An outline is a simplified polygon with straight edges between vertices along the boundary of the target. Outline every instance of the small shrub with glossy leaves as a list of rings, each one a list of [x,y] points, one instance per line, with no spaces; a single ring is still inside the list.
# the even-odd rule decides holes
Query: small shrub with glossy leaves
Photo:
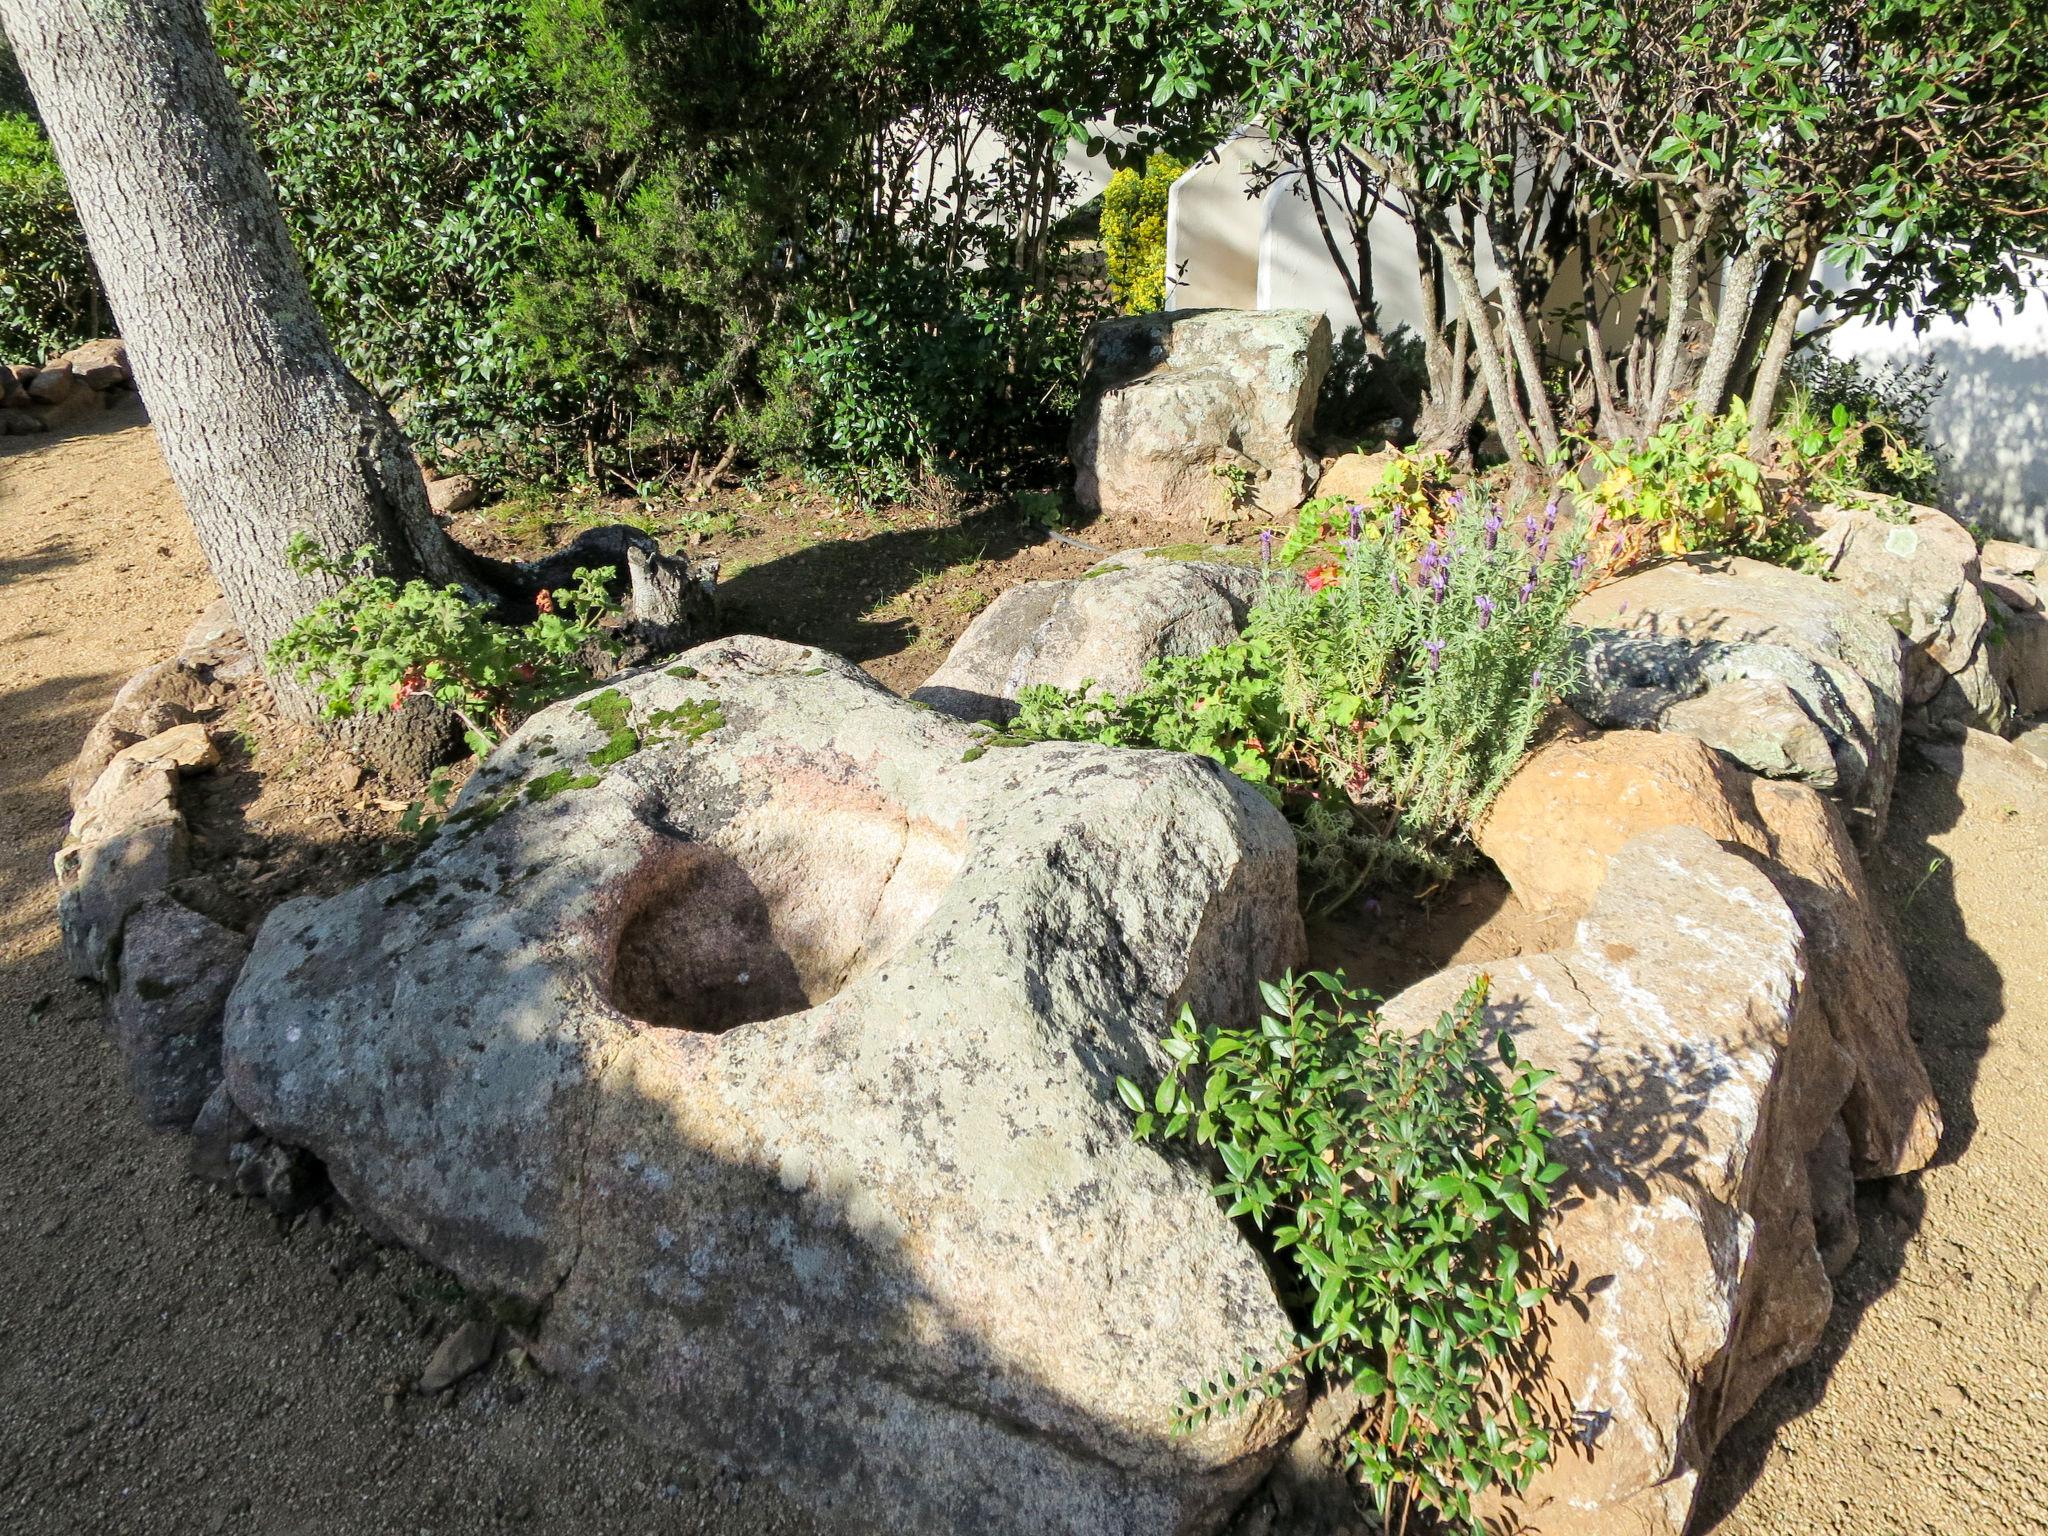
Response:
[[[271,650],[272,663],[313,687],[323,712],[332,719],[401,708],[413,696],[426,696],[456,715],[471,751],[484,756],[527,714],[589,683],[591,672],[583,657],[608,642],[601,621],[615,610],[606,590],[612,568],[577,569],[573,586],[541,594],[537,616],[523,627],[501,623],[458,586],[437,587],[417,579],[399,583],[375,570],[368,547],[338,561],[301,533],[286,548],[293,569],[342,579],[343,586],[288,629]]]
[[[1552,1455],[1552,1437],[1519,1388],[1528,1377],[1527,1341],[1548,1291],[1537,1272],[1533,1226],[1565,1170],[1552,1160],[1538,1092],[1551,1075],[1519,1060],[1509,1034],[1487,1027],[1483,976],[1430,1027],[1411,1037],[1384,1027],[1369,995],[1319,971],[1263,985],[1267,1011],[1254,1028],[1203,1026],[1185,1009],[1164,1043],[1171,1070],[1151,1091],[1117,1080],[1140,1138],[1190,1142],[1213,1152],[1223,1173],[1214,1190],[1231,1217],[1249,1220],[1270,1246],[1300,1331],[1264,1357],[1219,1364],[1219,1375],[1184,1393],[1175,1426],[1187,1429],[1315,1377],[1356,1391],[1366,1411],[1346,1444],[1347,1461],[1388,1521],[1422,1510],[1478,1534],[1477,1502],[1489,1490],[1520,1491]]]

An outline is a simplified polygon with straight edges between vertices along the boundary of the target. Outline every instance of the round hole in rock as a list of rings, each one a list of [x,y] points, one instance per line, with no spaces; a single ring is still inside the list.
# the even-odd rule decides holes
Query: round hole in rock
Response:
[[[908,819],[899,809],[873,800],[852,806],[799,805],[783,799],[758,808],[725,827],[716,844],[673,840],[638,873],[639,896],[628,903],[617,936],[609,988],[610,1002],[627,1015],[657,1027],[714,1033],[815,1007],[896,953],[934,909],[960,866],[961,838],[949,828]]]

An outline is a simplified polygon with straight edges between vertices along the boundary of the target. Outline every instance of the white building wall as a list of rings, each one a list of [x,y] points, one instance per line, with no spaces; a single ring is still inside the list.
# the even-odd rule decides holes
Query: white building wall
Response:
[[[2048,545],[2048,266],[2043,266],[2024,305],[1986,301],[1972,307],[1959,319],[1939,318],[1916,336],[1909,322],[1846,324],[1828,338],[1835,354],[1875,363],[1911,363],[1930,356],[1947,377],[1928,414],[1930,434],[1947,455],[1946,481],[1959,509],[2001,535],[2037,545]]]

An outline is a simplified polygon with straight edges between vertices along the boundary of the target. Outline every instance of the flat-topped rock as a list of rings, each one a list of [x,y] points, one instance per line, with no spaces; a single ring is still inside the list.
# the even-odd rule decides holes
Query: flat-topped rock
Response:
[[[1596,726],[1683,730],[1755,771],[1802,779],[1836,795],[1861,846],[1869,848],[1880,838],[1894,780],[1905,705],[1900,635],[1852,592],[1835,583],[1745,558],[1698,556],[1645,569],[1591,591],[1574,607],[1573,618],[1589,628],[1584,678],[1571,703]],[[1797,727],[1758,733],[1737,683],[1766,685],[1775,709],[1798,708],[1825,741],[1833,766],[1830,774]]]
[[[1180,559],[1138,551],[1110,558],[1075,580],[1026,583],[1007,590],[972,622],[940,667],[912,696],[963,721],[1007,720],[1023,687],[1041,684],[1076,690],[1086,683],[1120,696],[1139,686],[1147,663],[1166,656],[1199,656],[1236,638],[1264,578],[1259,566],[1226,559]]]

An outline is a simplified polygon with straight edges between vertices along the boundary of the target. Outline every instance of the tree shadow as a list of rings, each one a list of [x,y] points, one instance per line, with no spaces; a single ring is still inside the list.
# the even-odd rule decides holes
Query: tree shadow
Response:
[[[1972,939],[1955,888],[1954,869],[1933,840],[1958,826],[1966,807],[1953,769],[1931,763],[1910,749],[1903,757],[1882,848],[1866,862],[1871,889],[1883,895],[1908,974],[1911,1026],[1941,1110],[1944,1130],[1932,1167],[1950,1165],[1967,1152],[1979,1126],[1972,1098],[1992,1030],[2005,1011],[2005,983],[1992,957]],[[1692,1529],[1703,1536],[1727,1519],[1762,1473],[1783,1427],[1821,1403],[1837,1366],[1851,1347],[1870,1306],[1899,1283],[1927,1207],[1916,1175],[1863,1183],[1856,1194],[1861,1239],[1855,1257],[1834,1284],[1835,1305],[1814,1353],[1774,1382],[1724,1440],[1702,1485]]]
[[[915,636],[910,618],[881,612],[892,600],[909,592],[925,573],[977,559],[1006,560],[1027,549],[1052,542],[1049,533],[1024,522],[1000,502],[971,511],[956,523],[930,528],[888,528],[860,537],[817,542],[744,568],[720,584],[719,597],[726,633],[763,633],[826,649],[859,663],[902,651]]]

